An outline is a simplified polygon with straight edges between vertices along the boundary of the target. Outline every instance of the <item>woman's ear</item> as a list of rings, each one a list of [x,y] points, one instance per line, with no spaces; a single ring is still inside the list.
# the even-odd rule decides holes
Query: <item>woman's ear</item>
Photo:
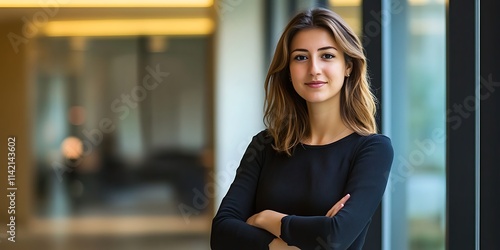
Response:
[[[348,77],[349,77],[352,71],[353,65],[352,61],[350,59],[346,64],[345,76]]]

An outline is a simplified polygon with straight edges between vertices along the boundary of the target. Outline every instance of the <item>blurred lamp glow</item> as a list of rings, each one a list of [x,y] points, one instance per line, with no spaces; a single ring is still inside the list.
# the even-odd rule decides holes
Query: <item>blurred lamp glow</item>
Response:
[[[51,1],[29,0],[4,0],[0,2],[0,7],[28,7],[32,8],[47,7],[57,7],[61,8],[70,7],[118,7],[116,8],[125,7],[177,7],[181,8],[200,7],[209,7],[213,5],[213,0],[65,0]]]
[[[70,136],[63,140],[61,147],[62,155],[68,159],[76,159],[80,157],[82,155],[83,151],[83,145],[80,139]]]
[[[214,27],[213,21],[209,18],[196,18],[184,19],[142,19],[134,20],[130,19],[116,20],[89,20],[67,21],[56,21],[48,22],[41,32],[47,36],[59,37],[64,36],[126,36],[149,35],[203,35],[212,34]]]

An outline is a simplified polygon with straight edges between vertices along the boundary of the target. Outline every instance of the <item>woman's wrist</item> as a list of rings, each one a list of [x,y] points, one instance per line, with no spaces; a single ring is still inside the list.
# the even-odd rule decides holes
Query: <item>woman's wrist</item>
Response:
[[[281,213],[271,210],[265,210],[261,212],[256,221],[258,227],[264,229],[273,234],[277,237],[280,237],[281,233],[281,219],[287,215],[282,213]]]
[[[279,238],[274,238],[269,245],[269,249],[272,250],[298,250],[299,248],[292,246],[288,246],[288,244],[281,239]]]
[[[248,218],[246,222],[250,225],[263,229],[271,233],[277,237],[280,237],[281,233],[281,219],[287,215],[282,213],[281,213],[271,210],[264,210]]]

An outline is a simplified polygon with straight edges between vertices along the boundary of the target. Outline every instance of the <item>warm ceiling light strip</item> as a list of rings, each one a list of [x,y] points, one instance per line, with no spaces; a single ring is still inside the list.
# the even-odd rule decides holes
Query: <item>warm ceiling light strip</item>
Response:
[[[352,6],[361,6],[361,0],[329,0],[330,6],[338,7],[345,6],[343,7]]]
[[[70,21],[55,21],[49,22],[43,27],[42,34],[46,36],[52,36],[56,37],[67,36],[124,36],[151,35],[203,35],[212,34],[214,27],[213,21],[208,18],[193,18],[189,19],[147,19],[133,20],[129,19],[123,20],[92,20]]]
[[[342,7],[357,6],[361,6],[361,0],[329,0],[329,2],[330,6],[337,7]],[[429,4],[443,4],[447,2],[447,0],[408,0],[408,3],[413,6],[413,5],[417,6]]]
[[[63,8],[70,7],[88,7],[92,8],[107,7],[113,7],[117,8],[128,7],[178,7],[182,8],[199,7],[212,7],[214,0],[43,0],[45,1],[37,0],[2,0],[0,3],[0,7],[34,8],[43,7],[59,7]]]

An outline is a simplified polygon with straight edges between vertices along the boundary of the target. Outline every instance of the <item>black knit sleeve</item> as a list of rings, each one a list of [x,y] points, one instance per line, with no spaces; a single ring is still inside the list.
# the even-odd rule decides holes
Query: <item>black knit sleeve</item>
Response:
[[[361,233],[371,220],[373,214],[381,201],[387,182],[393,158],[393,149],[389,138],[382,135],[373,135],[368,137],[360,146],[353,159],[348,179],[344,191],[352,196],[346,203],[344,207],[332,218],[325,216],[296,216],[290,215],[283,218],[281,228],[281,238],[290,245],[296,246],[302,249],[315,249],[319,246],[323,249],[346,249],[350,247],[353,242]]]
[[[264,151],[269,141],[265,131],[262,131],[253,138],[244,155],[237,170],[236,176],[221,204],[217,213],[213,220],[212,225],[210,245],[213,250],[223,250],[246,249],[250,250],[269,249],[268,245],[276,236],[266,231],[245,223],[248,218],[256,213],[255,208],[255,199],[257,184],[262,165]]]

